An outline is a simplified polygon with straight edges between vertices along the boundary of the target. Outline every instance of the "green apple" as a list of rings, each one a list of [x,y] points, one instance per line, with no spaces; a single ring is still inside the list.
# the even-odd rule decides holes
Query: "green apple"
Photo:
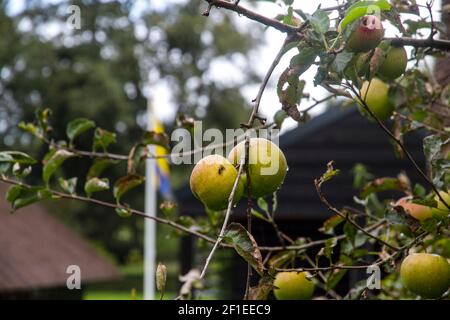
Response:
[[[347,40],[345,49],[348,51],[357,53],[370,51],[378,46],[383,38],[384,34],[384,30],[382,24],[380,20],[377,16],[373,15],[368,15],[361,18],[360,23],[356,27]]]
[[[414,218],[420,221],[423,221],[430,218],[435,217],[444,217],[449,213],[444,210],[423,205],[414,203],[410,201],[410,197],[405,197],[398,200],[395,204],[395,206],[399,206],[403,208],[405,212],[406,212]]]
[[[365,81],[362,86],[360,93],[361,97],[365,102],[370,110],[381,120],[387,120],[393,113],[394,107],[389,100],[388,94],[389,92],[389,86],[378,78],[374,78],[370,81]]]
[[[190,187],[194,195],[208,208],[214,210],[223,210],[227,208],[228,204],[228,199],[230,195],[237,177],[238,173],[235,167],[225,158],[219,155],[209,155],[200,160],[195,166],[190,177]],[[239,180],[234,197],[233,202],[236,204],[243,195],[244,187],[243,181]]]
[[[385,58],[381,64],[378,69],[378,74],[383,78],[390,80],[394,80],[399,77],[405,72],[408,60],[406,51],[404,47],[395,47],[391,46],[388,50],[386,54]]]
[[[407,256],[402,262],[400,270],[400,276],[403,283],[410,291],[424,298],[438,298],[450,288],[450,265],[446,259],[440,255],[424,253],[414,253]]]
[[[310,279],[307,278],[308,274],[307,272],[297,272],[281,272],[277,273],[276,277],[273,284],[276,288],[274,290],[274,294],[277,300],[309,300],[313,295],[315,287],[314,282]]]
[[[272,142],[263,138],[251,138],[249,142],[249,148],[248,169],[250,177],[251,196],[257,198],[267,196],[279,189],[285,178],[287,170],[287,161],[282,151]],[[245,152],[245,140],[232,149],[228,157],[229,161],[237,168]],[[245,187],[247,187],[246,175],[244,175]],[[248,194],[248,190],[245,190],[245,194]]]

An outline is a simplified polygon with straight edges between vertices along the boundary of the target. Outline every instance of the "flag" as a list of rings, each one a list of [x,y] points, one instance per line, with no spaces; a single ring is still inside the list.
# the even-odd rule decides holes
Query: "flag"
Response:
[[[163,156],[168,154],[167,150],[163,147],[159,146],[155,146],[155,155],[157,158],[156,162],[157,189],[161,197],[165,200],[173,200],[173,195],[170,180],[170,167],[168,157],[158,158],[158,157]],[[164,133],[164,127],[162,123],[155,117],[153,117],[153,130],[157,133]]]

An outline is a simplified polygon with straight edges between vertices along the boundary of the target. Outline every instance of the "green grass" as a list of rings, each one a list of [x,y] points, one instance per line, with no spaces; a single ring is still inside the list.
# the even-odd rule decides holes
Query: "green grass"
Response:
[[[95,290],[93,291],[87,291],[84,296],[84,300],[142,300],[143,296],[142,292],[136,293],[135,297],[132,297],[132,293],[127,291],[107,291]],[[163,300],[171,300],[175,298],[175,293],[168,292],[164,294]],[[157,294],[156,298],[159,299],[159,294]]]

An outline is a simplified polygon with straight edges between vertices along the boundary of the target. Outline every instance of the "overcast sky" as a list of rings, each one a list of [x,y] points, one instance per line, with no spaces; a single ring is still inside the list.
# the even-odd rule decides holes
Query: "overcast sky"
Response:
[[[258,62],[255,66],[260,75],[263,76],[277,53],[284,39],[284,34],[270,28],[265,31],[265,45],[260,49],[252,52],[252,61]],[[149,92],[153,100],[156,113],[164,121],[172,120],[176,109],[171,99],[172,95],[170,88],[165,82],[159,80],[153,84]],[[274,86],[279,75],[288,63],[290,58],[296,51],[293,50],[285,56],[274,73],[270,83],[273,85],[266,90],[261,105],[261,111],[270,119],[280,107]],[[238,80],[243,69],[242,65],[232,65],[218,58],[210,67],[210,76],[225,83],[229,83]],[[180,3],[188,0],[136,0],[132,15],[137,15],[144,9],[150,8],[154,10],[162,9],[171,3]],[[295,0],[293,6],[309,13],[313,13],[320,2],[323,7],[335,5],[337,0],[313,0],[309,1],[303,0]],[[324,97],[326,91],[318,87],[314,87],[312,81],[317,68],[312,68],[301,77],[307,82],[305,91],[317,99]],[[273,3],[261,1],[256,10],[262,14],[272,17],[286,12],[285,8]],[[241,89],[249,104],[257,92],[259,86],[248,86]],[[19,12],[26,0],[15,0],[10,2],[9,12],[13,14]],[[245,28],[256,22],[249,21],[246,17],[239,17],[236,13],[235,20],[240,27]],[[396,29],[385,24],[386,36],[396,36]],[[440,0],[436,0],[433,7],[437,18],[440,5]],[[209,20],[221,14],[222,9],[212,11]],[[300,109],[306,108],[311,102],[306,101],[301,104]],[[247,0],[241,0],[240,5],[248,6]],[[425,4],[428,0],[417,0],[417,4]],[[205,9],[206,5],[199,9],[199,15]],[[58,2],[61,0],[46,0],[50,2]],[[322,112],[318,107],[315,112]],[[410,16],[411,19],[418,19],[414,16]]]

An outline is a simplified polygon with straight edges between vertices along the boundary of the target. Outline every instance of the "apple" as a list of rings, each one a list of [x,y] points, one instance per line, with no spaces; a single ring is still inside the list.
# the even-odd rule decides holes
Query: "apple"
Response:
[[[310,299],[313,295],[315,287],[314,282],[306,277],[310,275],[306,272],[294,272],[281,272],[277,273],[273,284],[276,288],[273,290],[275,296],[277,300],[306,300]]]
[[[251,138],[249,142],[249,148],[248,169],[250,177],[251,196],[257,198],[269,195],[279,189],[285,178],[287,170],[287,161],[282,151],[272,142],[263,138]],[[234,147],[231,151],[228,157],[229,161],[236,167],[240,164],[241,158],[245,153],[245,140]],[[247,188],[247,177],[244,173],[243,177],[245,188]],[[248,190],[245,190],[245,194],[248,194]]]
[[[393,113],[394,107],[389,100],[388,94],[389,92],[389,86],[378,78],[373,78],[370,82],[365,80],[360,91],[361,98],[364,100],[370,110],[381,120],[387,120]]]
[[[383,38],[384,34],[384,30],[382,24],[380,20],[377,16],[373,15],[368,15],[361,18],[360,23],[356,26],[355,30],[351,33],[346,43],[346,50],[348,51],[357,53],[370,51],[378,46]]]
[[[381,64],[378,69],[378,75],[388,80],[394,80],[399,77],[405,72],[408,60],[406,51],[404,47],[397,47],[391,46],[388,50],[384,59],[384,60]]]
[[[436,195],[435,194],[434,200],[437,201],[437,205],[438,209],[440,209],[446,211],[447,215],[449,212],[449,210],[439,197]],[[440,191],[439,193],[446,203],[450,205],[450,193],[444,192],[445,191]]]
[[[237,177],[238,173],[235,167],[225,158],[219,155],[209,155],[200,160],[195,166],[190,177],[190,187],[194,196],[198,198],[205,206],[212,210],[223,210],[227,208],[228,204],[228,199],[230,195]],[[239,180],[234,197],[233,203],[237,203],[243,194],[244,188],[243,180]]]
[[[425,253],[414,253],[407,256],[402,262],[400,270],[400,276],[403,283],[410,291],[424,298],[438,298],[450,288],[450,265],[446,259],[440,255]]]
[[[439,217],[444,217],[449,213],[444,210],[410,202],[411,197],[405,197],[398,200],[395,204],[395,206],[399,206],[403,208],[405,212],[406,212],[414,218],[420,221],[423,221],[430,218],[434,216]]]

